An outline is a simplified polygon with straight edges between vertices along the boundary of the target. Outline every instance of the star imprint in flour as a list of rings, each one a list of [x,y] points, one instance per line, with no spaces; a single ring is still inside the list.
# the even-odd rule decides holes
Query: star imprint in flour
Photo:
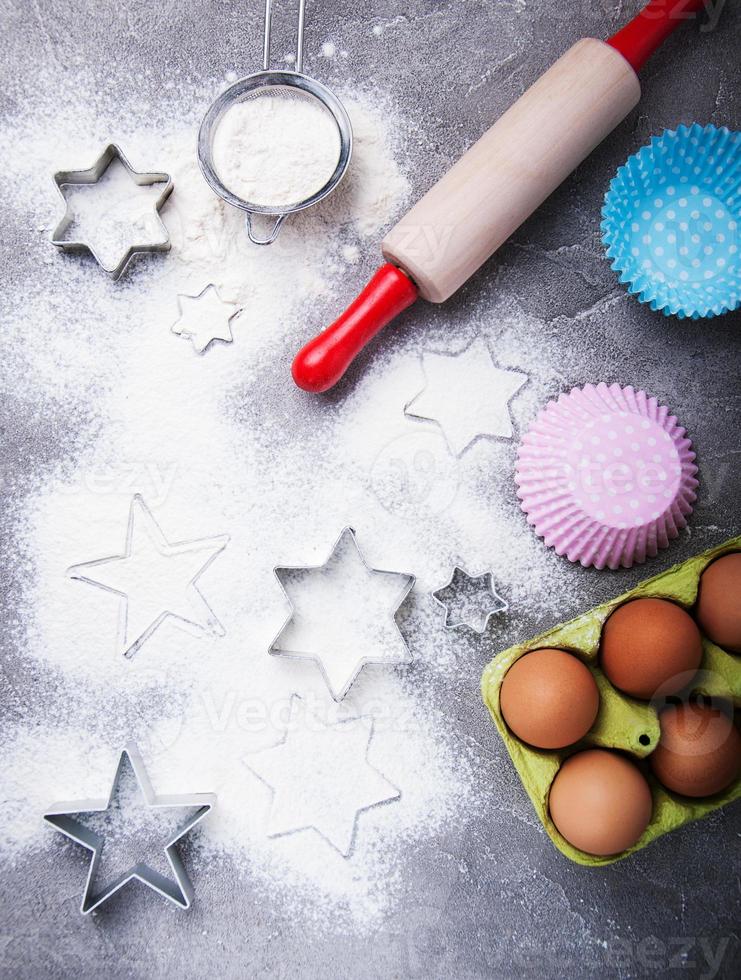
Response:
[[[230,344],[233,340],[231,321],[240,310],[239,306],[222,301],[214,284],[209,284],[196,296],[178,294],[180,317],[172,327],[172,332],[190,340],[198,353],[203,353],[216,339]]]
[[[198,633],[207,632],[213,635],[224,635],[224,630],[196,585],[197,581],[228,543],[228,535],[174,543],[167,541],[141,496],[137,494],[131,502],[124,554],[74,565],[67,570],[69,576],[121,596],[119,619],[118,650],[128,657],[132,656],[169,615]]]
[[[450,449],[454,455],[459,455],[480,436],[512,438],[513,430],[509,407],[510,400],[529,378],[525,374],[500,368],[495,365],[485,341],[479,337],[460,353],[446,354],[427,351],[422,353],[422,367],[426,382],[425,386],[404,408],[405,414],[411,417],[433,421],[439,424]]]
[[[308,710],[300,697],[294,695],[291,700],[290,715],[284,736],[278,745],[251,754],[245,761],[249,769],[272,790],[273,796],[268,819],[268,837],[277,837],[312,828],[344,857],[349,857],[354,844],[359,814],[367,809],[401,799],[401,791],[367,760],[373,733],[373,720],[365,717],[357,717],[328,724]]]
[[[273,569],[291,607],[288,617],[269,649],[269,654],[316,661],[334,698],[337,702],[345,696],[362,668],[367,664],[400,664],[410,662],[410,654],[395,619],[395,614],[414,585],[415,577],[410,574],[377,570],[366,564],[357,544],[354,530],[348,527],[343,530],[326,562],[318,566],[278,567]]]
[[[499,596],[494,587],[492,575],[488,572],[477,576],[470,576],[461,566],[456,566],[447,584],[432,593],[433,598],[445,609],[445,627],[451,629],[466,626],[480,634],[485,631],[489,618],[508,609],[506,601]]]
[[[172,795],[159,797],[155,795],[136,746],[130,742],[121,753],[108,799],[75,801],[53,804],[43,816],[46,822],[91,853],[89,869],[80,909],[83,914],[90,913],[132,880],[138,880],[179,907],[188,909],[193,899],[193,887],[177,849],[177,843],[202,820],[216,803],[215,794]],[[96,881],[102,876],[101,865],[115,866],[117,857],[124,870],[107,874],[105,884],[96,888]],[[156,835],[158,845],[151,848],[151,839]]]

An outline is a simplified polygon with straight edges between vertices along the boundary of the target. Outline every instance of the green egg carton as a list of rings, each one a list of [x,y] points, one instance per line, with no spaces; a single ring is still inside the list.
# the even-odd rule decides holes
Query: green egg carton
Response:
[[[672,830],[699,819],[741,797],[741,778],[722,793],[703,799],[692,799],[671,793],[654,778],[645,760],[659,743],[660,729],[657,711],[651,704],[628,697],[615,689],[600,670],[598,659],[601,633],[605,621],[618,606],[632,599],[650,597],[670,599],[690,612],[696,603],[700,576],[709,563],[725,554],[741,550],[741,540],[739,536],[641,583],[632,590],[524,643],[511,647],[495,657],[484,670],[481,685],[483,698],[538,815],[555,846],[572,861],[588,866],[602,866],[624,858]],[[548,803],[550,786],[564,759],[576,751],[594,747],[621,750],[636,761],[650,784],[653,798],[653,816],[645,832],[633,847],[616,855],[596,856],[578,850],[561,836],[550,818]],[[600,691],[600,708],[592,729],[581,741],[563,750],[552,751],[536,749],[522,742],[510,732],[500,712],[499,695],[503,678],[515,661],[528,652],[545,647],[564,649],[580,657],[592,671]],[[718,647],[703,636],[703,659],[692,691],[732,701],[737,720],[741,702],[741,656],[735,656]]]

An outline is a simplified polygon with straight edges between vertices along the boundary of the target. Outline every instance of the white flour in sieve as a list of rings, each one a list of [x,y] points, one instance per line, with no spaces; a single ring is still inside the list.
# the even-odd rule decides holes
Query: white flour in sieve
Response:
[[[214,136],[213,155],[215,170],[227,188],[244,201],[261,206],[287,207],[306,201],[325,185],[335,170],[340,154],[340,135],[331,114],[314,99],[289,95],[263,95],[253,97],[230,108],[219,123]]]

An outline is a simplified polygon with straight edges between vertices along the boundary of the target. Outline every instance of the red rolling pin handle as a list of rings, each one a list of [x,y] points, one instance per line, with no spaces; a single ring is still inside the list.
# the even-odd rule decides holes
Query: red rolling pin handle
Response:
[[[317,393],[327,391],[341,378],[354,358],[379,331],[417,299],[418,289],[405,274],[393,264],[387,263],[378,270],[365,288],[344,313],[324,331],[302,348],[292,364],[292,375],[297,385],[305,390]]]
[[[636,72],[641,69],[646,61],[675,29],[705,6],[706,0],[650,0],[646,7],[623,28],[606,42],[622,54]]]
[[[343,375],[356,355],[382,328],[417,299],[418,289],[409,277],[394,264],[386,263],[374,276],[369,284],[347,310],[322,333],[309,342],[297,355],[292,366],[293,379],[299,387],[310,392],[323,392],[332,387]],[[614,35],[607,43],[621,55],[636,72],[673,30],[681,25],[704,5],[705,0],[650,0],[646,7],[625,27]]]

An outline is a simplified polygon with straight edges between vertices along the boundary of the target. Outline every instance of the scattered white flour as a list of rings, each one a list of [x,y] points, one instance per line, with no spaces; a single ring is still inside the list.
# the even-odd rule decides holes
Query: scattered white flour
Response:
[[[316,98],[289,95],[269,94],[254,96],[229,108],[219,122],[213,138],[213,154],[214,168],[226,187],[242,200],[256,205],[280,208],[295,205],[307,200],[322,188],[332,176],[340,157],[340,137],[337,125],[329,111]]]
[[[476,690],[481,669],[507,628],[516,633],[521,612],[536,609],[544,627],[584,602],[582,578],[535,539],[518,508],[512,477],[515,441],[480,440],[457,460],[448,451],[438,426],[404,417],[403,406],[423,385],[420,348],[454,351],[486,332],[499,366],[531,375],[511,404],[517,431],[564,385],[558,329],[536,331],[520,310],[491,299],[480,322],[472,303],[462,325],[431,309],[423,330],[400,332],[363,363],[363,371],[341,392],[316,400],[293,386],[289,368],[292,354],[349,300],[375,265],[379,241],[409,197],[404,152],[407,125],[378,94],[341,93],[354,126],[355,148],[348,176],[325,203],[289,218],[274,246],[258,249],[247,241],[242,215],[210,192],[195,157],[197,128],[216,87],[179,84],[149,108],[80,87],[60,100],[54,86],[39,84],[23,112],[0,128],[0,164],[14,177],[6,196],[29,256],[19,249],[13,285],[0,314],[5,347],[1,397],[13,407],[19,432],[11,433],[28,468],[9,478],[2,529],[10,543],[5,573],[19,582],[6,637],[13,659],[0,667],[10,709],[1,732],[0,810],[3,860],[46,847],[41,859],[58,860],[57,844],[38,816],[55,800],[106,796],[121,745],[135,739],[157,793],[216,792],[219,804],[199,828],[200,850],[188,858],[197,892],[210,890],[216,856],[225,855],[245,876],[245,889],[315,928],[373,931],[392,921],[418,852],[432,850],[440,834],[454,848],[482,806],[507,808],[532,825],[537,821],[506,766],[472,772],[476,749],[461,732],[471,715],[487,724]],[[316,664],[269,657],[266,652],[288,612],[273,566],[321,564],[344,525],[355,526],[363,555],[371,566],[418,575],[415,592],[398,617],[414,658],[409,666],[368,665],[341,705],[333,703]],[[401,791],[401,800],[360,813],[354,850],[346,860],[310,830],[268,839],[271,793],[244,760],[282,740],[293,694],[326,723],[363,714],[375,721],[368,762]],[[117,653],[119,598],[65,575],[71,565],[123,553],[131,499],[141,492],[168,542],[229,535],[229,543],[197,582],[225,633],[219,638],[186,631],[170,618],[157,628],[130,660]],[[57,253],[47,238],[60,213],[51,173],[89,165],[113,135],[137,170],[171,172],[176,187],[161,213],[173,244],[169,253],[137,258],[117,284],[88,258]],[[511,610],[475,651],[441,627],[441,611],[426,593],[444,584],[460,561],[472,572],[488,569]],[[178,317],[177,294],[197,295],[209,282],[242,311],[231,322],[235,341],[198,354],[170,331]],[[367,796],[362,768],[337,772],[352,799]],[[497,802],[490,789],[504,783],[509,795]],[[192,108],[189,115],[173,114],[173,103]],[[527,329],[539,343],[522,344]]]
[[[328,725],[319,717],[307,711],[303,699],[296,697],[291,702],[284,739],[278,744],[249,755],[245,763],[274,793],[268,824],[270,837],[293,832],[309,825],[342,854],[347,856],[351,851],[360,814],[376,806],[399,803],[402,793],[368,761],[373,729],[372,718],[355,718]]]
[[[202,826],[201,848],[189,864],[197,888],[206,888],[213,856],[222,853],[274,902],[327,928],[375,929],[403,893],[410,843],[422,842],[475,809],[476,794],[467,747],[429,691],[424,668],[443,655],[411,641],[416,666],[367,666],[343,703],[335,705],[315,664],[270,657],[266,652],[287,612],[272,566],[323,562],[341,527],[353,524],[369,564],[436,576],[448,558],[443,540],[433,556],[416,522],[387,510],[365,457],[368,445],[388,443],[401,416],[390,399],[380,420],[373,371],[339,415],[327,400],[320,415],[305,413],[306,397],[290,381],[289,356],[360,282],[353,264],[373,250],[409,192],[394,144],[403,124],[388,105],[345,96],[357,138],[351,172],[328,204],[290,219],[276,245],[261,250],[247,242],[242,217],[207,188],[194,157],[198,120],[214,93],[182,88],[177,98],[196,107],[191,118],[173,123],[170,100],[159,109],[158,126],[133,106],[120,106],[117,118],[89,92],[74,93],[71,105],[41,104],[0,131],[0,155],[15,178],[11,202],[20,227],[44,227],[30,270],[1,316],[8,352],[3,384],[21,416],[61,426],[69,441],[51,466],[37,465],[15,511],[3,515],[15,542],[22,587],[13,646],[24,664],[17,676],[35,676],[33,700],[16,679],[8,695],[19,707],[0,735],[2,854],[8,862],[27,849],[57,846],[38,817],[53,800],[106,796],[120,747],[130,738],[138,742],[156,793],[216,792],[219,804]],[[250,753],[279,743],[294,693],[327,723],[363,714],[375,721],[368,761],[403,793],[400,801],[361,813],[353,853],[345,860],[311,830],[268,839],[271,792],[244,764]],[[225,630],[222,638],[187,632],[171,618],[158,627],[130,661],[116,652],[120,604],[117,596],[66,576],[69,565],[123,553],[131,498],[141,492],[169,542],[229,534],[230,542],[197,583]],[[59,215],[51,172],[88,165],[114,132],[136,169],[170,171],[176,187],[161,215],[172,237],[172,252],[135,260],[123,279],[114,284],[89,258],[58,254],[45,238]],[[173,335],[178,293],[196,294],[210,281],[243,312],[233,320],[234,344],[214,347],[200,357]],[[353,799],[368,795],[360,768],[337,773]],[[45,289],[37,288],[39,262],[44,269]]]

